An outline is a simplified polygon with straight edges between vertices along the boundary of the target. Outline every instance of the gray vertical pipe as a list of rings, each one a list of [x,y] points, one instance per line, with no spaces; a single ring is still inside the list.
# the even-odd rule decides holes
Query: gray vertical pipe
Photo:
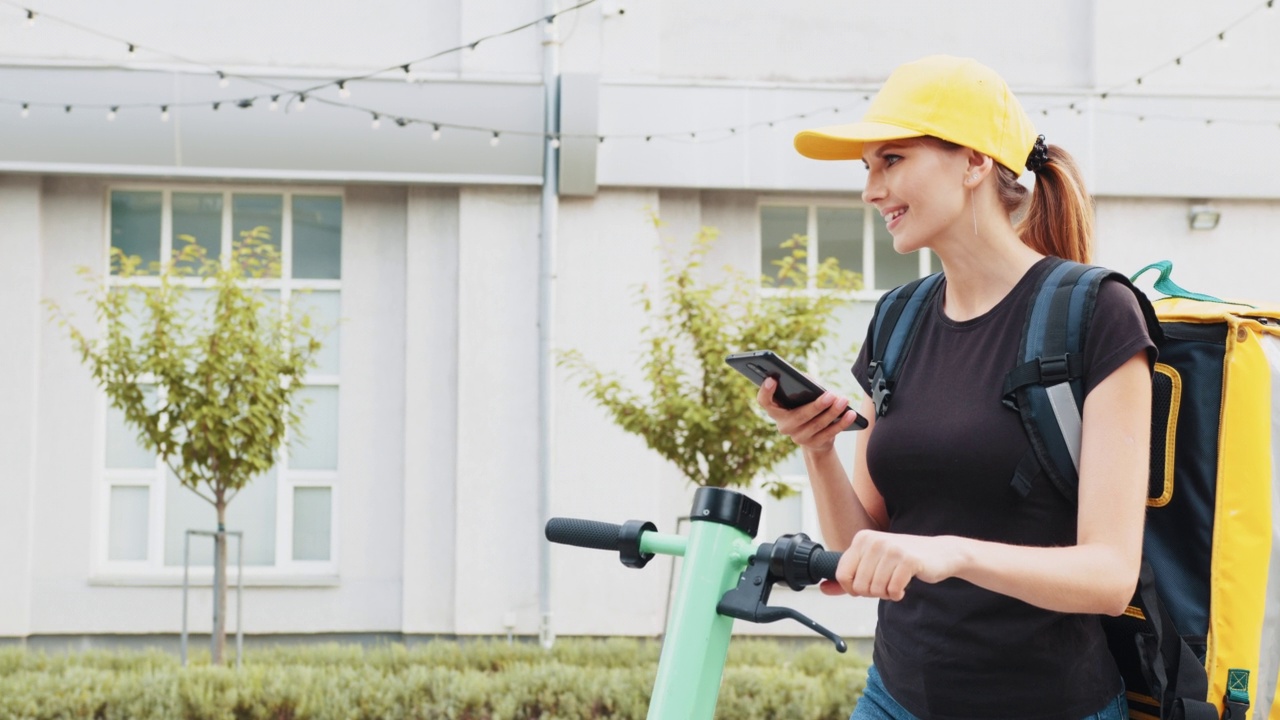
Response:
[[[545,100],[545,126],[540,238],[538,331],[539,403],[538,442],[539,454],[538,499],[539,523],[537,542],[539,548],[539,599],[540,621],[539,636],[541,644],[549,649],[555,640],[551,622],[551,588],[550,545],[541,535],[550,513],[550,488],[552,461],[552,394],[553,390],[552,325],[554,290],[555,248],[558,214],[558,141],[560,122],[559,41],[558,22],[551,22],[543,42],[543,76]],[[557,11],[557,0],[546,0],[546,14],[552,17]]]

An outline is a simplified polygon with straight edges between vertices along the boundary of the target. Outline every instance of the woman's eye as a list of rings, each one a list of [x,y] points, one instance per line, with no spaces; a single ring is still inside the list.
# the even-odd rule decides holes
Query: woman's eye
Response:
[[[887,166],[891,166],[895,164],[903,158],[897,155],[888,154],[883,157]]]

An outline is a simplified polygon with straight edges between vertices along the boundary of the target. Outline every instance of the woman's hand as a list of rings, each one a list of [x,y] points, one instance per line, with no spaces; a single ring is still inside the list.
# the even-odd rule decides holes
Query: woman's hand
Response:
[[[756,397],[760,405],[777,425],[779,432],[790,437],[802,448],[817,451],[830,450],[840,432],[853,424],[857,414],[852,411],[841,415],[851,402],[847,399],[828,391],[812,402],[794,409],[785,409],[772,399],[778,383],[774,378],[765,378]]]
[[[825,594],[834,595],[845,594],[898,601],[903,599],[907,587],[912,579],[935,583],[956,575],[963,561],[963,540],[955,537],[906,535],[870,530],[864,530],[857,533],[848,549],[843,553],[836,572],[836,582],[824,581],[820,588]]]

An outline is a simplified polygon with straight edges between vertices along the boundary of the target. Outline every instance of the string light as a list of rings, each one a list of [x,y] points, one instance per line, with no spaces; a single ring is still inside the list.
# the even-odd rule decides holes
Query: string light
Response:
[[[27,22],[26,20],[27,27],[34,27],[36,20],[36,14],[33,10],[27,9],[26,14]]]
[[[109,110],[106,117],[107,121],[114,121],[116,118],[118,110],[118,106],[112,106]]]
[[[500,143],[500,132],[495,131],[492,137],[489,142],[491,147],[497,147]]]
[[[163,122],[169,122],[170,116],[168,105],[162,105],[161,108],[160,120]]]
[[[270,99],[269,111],[274,112],[278,110],[279,102],[279,95],[272,95]]]
[[[377,113],[373,113],[372,116],[371,129],[376,130],[381,127],[381,123],[379,115]]]
[[[476,50],[481,42],[540,24],[546,32],[552,29],[558,16],[591,4],[597,0],[588,0],[578,5],[507,31],[484,37],[428,57],[416,59],[365,75],[329,80],[313,88],[287,90],[283,93],[257,96],[236,101],[222,100],[211,103],[216,110],[222,102],[236,102],[240,108],[250,108],[257,98],[270,98],[270,110],[277,111],[280,94],[297,98],[297,110],[304,111],[309,94],[327,86],[335,86],[339,97],[350,98],[349,82],[375,76],[397,68],[403,71],[407,80],[414,83],[413,65],[450,53]],[[1263,0],[1254,5],[1249,12],[1200,43],[1158,66],[1131,78],[1132,81],[1079,96],[1105,99],[1126,87],[1145,86],[1151,75],[1160,69],[1183,65],[1188,56],[1216,42],[1227,45],[1227,34],[1254,14],[1273,10],[1275,0]],[[642,135],[618,135],[596,136],[599,143],[607,139],[643,139],[649,143],[654,137],[677,139],[686,136],[694,142],[717,142],[739,136],[736,127],[722,128],[702,128],[695,131]],[[1196,118],[1143,115],[1121,112],[1113,112],[1095,106],[1091,112],[1137,117],[1140,123],[1148,119],[1158,119],[1216,123],[1258,124],[1258,120],[1237,120],[1218,118]],[[495,129],[462,125],[448,125],[452,128],[492,133],[491,145],[498,146],[501,132],[525,136],[542,136],[554,148],[559,148],[563,136],[524,131],[500,131]],[[746,124],[742,126],[744,132],[763,126],[775,128],[778,124],[827,112],[837,115],[841,113],[841,107],[830,107],[766,121]],[[140,48],[137,44],[114,37],[50,16],[51,21],[67,24],[79,30],[100,36],[125,45],[133,57]],[[430,119],[405,118],[388,115],[401,127],[419,123],[432,125],[432,140],[439,140],[443,125]],[[225,71],[170,54],[158,53],[189,64],[198,64],[216,73],[220,87],[228,87],[230,79]],[[369,113],[374,119],[380,119],[381,113],[371,108],[341,104],[318,96],[318,102]],[[1066,106],[1078,115],[1084,115],[1084,109],[1075,101]],[[22,102],[20,111],[23,118],[29,117],[30,103]],[[34,23],[36,11],[23,8],[27,13],[29,25]],[[169,105],[159,106],[162,120],[167,120]],[[1056,110],[1062,107],[1043,107],[1040,113],[1048,118],[1050,109]],[[210,101],[196,101],[177,105],[198,106]],[[870,101],[872,94],[861,94],[862,101]],[[116,113],[121,106],[115,104],[108,115]],[[65,112],[70,113],[73,105],[63,105]],[[19,104],[12,100],[0,100],[0,103]],[[249,78],[250,82],[271,84]],[[1273,124],[1275,120],[1266,120],[1265,124]],[[99,104],[84,107],[105,107]],[[135,107],[139,105],[128,104],[123,107]]]

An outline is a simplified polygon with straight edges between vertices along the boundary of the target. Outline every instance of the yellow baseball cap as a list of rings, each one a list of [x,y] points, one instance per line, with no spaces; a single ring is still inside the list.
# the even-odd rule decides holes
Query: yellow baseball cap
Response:
[[[874,98],[860,122],[801,131],[794,139],[795,149],[806,157],[823,160],[860,159],[864,143],[924,136],[932,136],[982,152],[1020,175],[1037,138],[1034,126],[1004,80],[994,71],[972,59],[941,55],[935,55],[902,65],[893,71]]]

